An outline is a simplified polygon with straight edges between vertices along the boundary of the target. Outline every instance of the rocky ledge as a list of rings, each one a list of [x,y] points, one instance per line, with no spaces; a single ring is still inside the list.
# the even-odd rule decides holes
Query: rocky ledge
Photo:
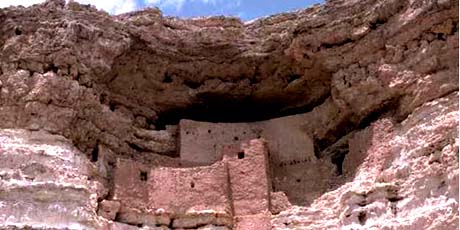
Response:
[[[155,8],[113,16],[89,6],[62,0],[49,0],[42,4],[0,9],[0,229],[356,229],[459,229],[458,100],[458,0],[333,0],[301,10],[245,22],[236,18],[216,17],[185,19],[164,16]]]

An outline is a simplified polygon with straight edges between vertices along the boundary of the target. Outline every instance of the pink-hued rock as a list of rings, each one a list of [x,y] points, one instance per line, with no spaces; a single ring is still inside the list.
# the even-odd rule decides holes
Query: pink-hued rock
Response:
[[[98,215],[103,217],[109,220],[114,220],[120,208],[120,202],[116,201],[102,200],[104,201],[99,202],[98,213]]]
[[[350,143],[367,147],[363,148],[350,149],[349,159],[353,160],[353,154],[363,154],[367,156],[359,166],[351,181],[331,192],[325,194],[319,198],[309,207],[293,207],[283,212],[271,221],[274,227],[278,229],[310,227],[316,229],[323,227],[330,229],[458,229],[458,160],[458,93],[453,93],[443,97],[429,102],[418,108],[401,123],[397,123],[393,120],[386,118],[378,120],[365,129],[358,132]],[[345,160],[344,165],[353,164]]]
[[[233,17],[212,17],[185,19],[164,16],[156,7],[114,16],[90,6],[62,0],[49,0],[29,7],[0,8],[0,229],[159,229],[182,228],[215,229],[457,229],[459,224],[458,103],[458,0],[332,0],[300,10],[245,22]]]
[[[289,202],[288,198],[284,192],[271,192],[270,195],[270,209],[271,213],[275,215],[280,213],[280,212],[285,210],[291,207],[291,203]]]
[[[101,183],[90,179],[96,171],[88,159],[67,140],[61,136],[53,135],[43,131],[32,132],[19,129],[1,129],[0,134],[0,229],[9,229],[13,226],[28,226],[32,228],[48,228],[63,229],[69,227],[83,229],[93,229],[102,227],[102,222],[98,220],[96,213],[98,198],[104,196],[104,190]]]

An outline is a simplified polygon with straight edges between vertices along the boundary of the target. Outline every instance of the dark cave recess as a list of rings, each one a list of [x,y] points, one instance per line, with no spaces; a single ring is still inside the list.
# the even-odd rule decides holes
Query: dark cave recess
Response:
[[[286,105],[296,104],[291,101],[303,101],[298,97],[277,99],[257,100],[251,97],[247,97],[240,99],[230,98],[220,95],[209,95],[202,97],[199,102],[185,108],[176,108],[165,111],[159,113],[158,119],[154,123],[157,130],[165,129],[165,125],[175,125],[182,119],[186,119],[216,123],[219,122],[229,123],[250,122],[262,121],[281,117],[309,112],[315,107],[324,102],[330,96],[327,94],[317,100],[311,102],[306,105],[300,105],[296,107]]]

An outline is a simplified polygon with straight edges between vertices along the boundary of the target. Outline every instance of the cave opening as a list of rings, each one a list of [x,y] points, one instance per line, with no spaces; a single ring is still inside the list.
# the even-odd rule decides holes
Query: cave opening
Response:
[[[177,125],[181,119],[187,119],[206,122],[217,123],[219,122],[226,123],[254,122],[267,120],[281,117],[309,112],[315,107],[324,102],[330,95],[326,94],[316,100],[309,99],[306,94],[266,99],[261,99],[250,96],[246,96],[241,98],[232,97],[227,95],[211,94],[202,95],[195,103],[186,107],[180,107],[172,108],[159,112],[158,119],[153,122],[157,130],[164,130],[167,125]]]

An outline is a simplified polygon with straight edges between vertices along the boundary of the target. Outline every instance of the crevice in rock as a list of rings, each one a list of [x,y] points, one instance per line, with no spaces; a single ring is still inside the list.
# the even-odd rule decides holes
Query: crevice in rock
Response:
[[[169,73],[165,73],[164,76],[163,80],[161,81],[164,83],[171,83],[173,82],[173,78],[172,77]]]
[[[347,119],[345,119],[337,125],[334,129],[329,131],[325,138],[321,139],[316,139],[314,144],[315,146],[315,155],[318,159],[328,155],[332,156],[331,150],[326,149],[335,145],[341,138],[346,136],[352,132],[356,130],[360,130],[366,128],[373,122],[379,119],[383,116],[388,116],[394,114],[399,106],[400,97],[394,97],[394,98],[384,101],[376,108],[370,112],[366,114],[361,118],[358,116],[350,117]],[[334,157],[336,159],[335,162],[340,162],[341,157],[338,156],[344,154],[341,152]]]
[[[148,173],[145,171],[140,171],[139,174],[139,178],[140,180],[145,182],[146,181],[148,180]]]
[[[331,162],[336,165],[336,172],[338,176],[342,175],[343,173],[343,163],[345,159],[346,155],[346,153],[341,153],[336,155],[335,155],[331,157]]]
[[[138,152],[144,152],[145,149],[140,146],[136,144],[131,142],[127,142],[128,146],[134,150]]]
[[[200,87],[201,83],[190,80],[184,80],[184,84],[191,89],[198,89]]]
[[[324,138],[318,139],[318,138],[314,140],[315,155],[318,159],[323,157],[322,152],[328,147],[333,145],[340,137],[344,136],[348,133],[352,132],[355,128],[356,126],[354,122],[352,122],[349,118],[341,121],[334,128],[334,129],[328,131]]]
[[[375,30],[382,25],[384,25],[386,22],[387,21],[381,18],[378,18],[376,21],[372,22],[369,23],[369,27],[371,30]]]
[[[367,219],[367,215],[365,211],[363,211],[359,213],[358,216],[358,220],[361,225],[364,225],[366,223]]]
[[[110,111],[114,112],[116,110],[116,106],[115,102],[109,101],[111,102],[108,102],[109,107]]]
[[[288,80],[287,78],[288,83],[290,83],[296,80],[301,78],[302,76],[298,74],[292,74],[288,75]]]
[[[397,110],[400,104],[400,97],[398,96],[385,101],[381,102],[379,106],[378,106],[373,110],[365,115],[359,122],[358,126],[357,127],[358,129],[362,129],[368,126],[373,122],[377,120],[383,116],[387,116],[394,115],[394,114]]]
[[[58,67],[53,63],[49,63],[51,64],[46,65],[44,69],[45,74],[47,72],[52,72],[57,74],[59,69],[59,67]]]
[[[444,33],[437,33],[436,35],[436,39],[444,41],[446,41],[446,37]]]
[[[14,31],[15,35],[17,36],[22,35],[22,30],[18,27],[16,27]]]
[[[97,140],[96,145],[91,152],[91,162],[97,162],[99,158],[99,140],[98,142]]]
[[[336,43],[331,44],[327,43],[325,43],[321,44],[320,48],[330,49],[346,45],[347,44],[351,43],[354,41],[350,38],[348,38]]]
[[[411,115],[413,111],[408,111],[404,113],[399,113],[395,114],[394,118],[396,122],[400,123],[401,122],[405,120]],[[424,103],[426,103],[431,102],[440,98],[446,97],[451,94],[455,92],[458,92],[458,88],[454,88],[456,89],[449,90],[444,93],[443,93],[438,96],[431,98],[428,100],[424,101]],[[419,106],[421,106],[420,104]]]

